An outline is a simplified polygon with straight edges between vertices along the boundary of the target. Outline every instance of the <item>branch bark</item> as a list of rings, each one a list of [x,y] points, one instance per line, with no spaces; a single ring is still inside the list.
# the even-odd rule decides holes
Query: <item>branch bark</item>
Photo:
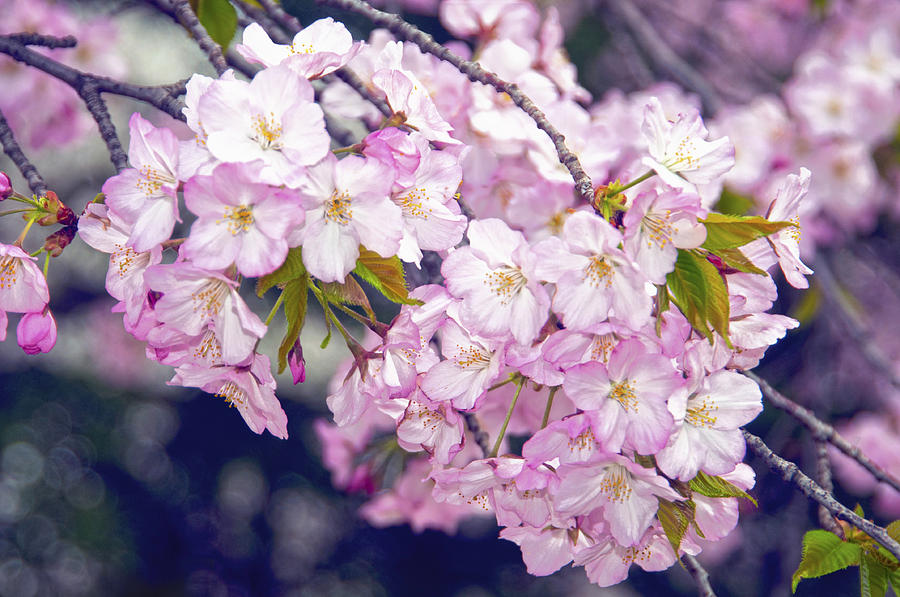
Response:
[[[0,112],[0,144],[2,144],[3,150],[16,166],[26,180],[33,194],[37,196],[42,196],[46,194],[48,188],[43,178],[33,164],[28,160],[15,138],[12,130],[2,112]]]

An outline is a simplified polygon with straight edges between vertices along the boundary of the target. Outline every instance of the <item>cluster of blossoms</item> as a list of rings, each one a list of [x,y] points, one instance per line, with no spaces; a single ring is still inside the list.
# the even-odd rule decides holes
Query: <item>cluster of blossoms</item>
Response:
[[[83,103],[74,90],[66,84],[35,69],[27,67],[4,55],[0,57],[0,86],[4,91],[0,98],[0,108],[21,143],[27,147],[38,150],[47,147],[58,148],[78,141],[95,126],[93,119],[83,108]],[[76,33],[80,34],[77,49],[48,49],[35,46],[33,50],[80,70],[98,73],[119,79],[127,73],[126,63],[118,53],[109,51],[119,34],[113,20],[101,17],[86,19],[79,18],[66,3],[49,0],[36,0],[25,3],[12,0],[1,0],[0,6],[3,16],[0,33],[34,33],[62,38]]]
[[[248,81],[229,71],[216,79],[195,74],[187,84],[184,114],[194,137],[186,141],[134,114],[130,121],[129,168],[108,180],[77,222],[81,239],[110,256],[106,285],[128,332],[146,344],[147,357],[176,369],[170,384],[201,388],[235,406],[252,431],[287,438],[287,418],[276,396],[271,363],[257,348],[282,304],[289,325],[277,359],[301,381],[304,373],[299,335],[310,293],[320,302],[327,322],[340,330],[353,356],[326,401],[335,421],[316,424],[337,485],[379,492],[363,509],[370,521],[452,530],[461,517],[485,510],[495,515],[503,537],[520,545],[529,572],[544,576],[573,561],[604,587],[624,580],[632,563],[657,571],[727,535],[737,523],[738,501],[754,483],[740,429],[763,408],[757,384],[743,376],[797,321],[768,312],[778,295],[769,270],[777,266],[791,285],[803,288],[810,270],[799,258],[799,206],[810,185],[809,170],[787,174],[769,194],[767,217],[726,216],[712,211],[735,157],[730,139],[708,133],[692,100],[670,86],[631,96],[612,95],[592,107],[561,47],[563,32],[553,8],[543,16],[527,1],[448,0],[439,7],[447,30],[477,45],[453,47],[522,89],[558,127],[598,186],[590,206],[580,201],[551,141],[508,95],[469,81],[450,65],[376,30],[368,43],[355,42],[342,24],[323,18],[298,33],[289,44],[278,44],[256,23],[245,28],[238,53],[262,68]],[[9,271],[0,298],[44,295],[27,303],[1,302],[0,310],[48,314],[44,278],[20,247],[13,244],[0,262]],[[333,149],[324,114],[365,121],[375,131],[350,147]],[[256,278],[258,295],[276,286],[282,292],[266,323],[250,309],[240,291],[244,278]],[[423,267],[426,251],[441,256],[440,277],[407,293],[402,267]],[[344,83],[321,79],[346,65],[392,113],[388,119]],[[389,326],[377,321],[357,277],[402,306]],[[358,343],[341,323],[336,310],[369,324],[373,337]],[[390,484],[384,470],[397,461],[403,464]]]

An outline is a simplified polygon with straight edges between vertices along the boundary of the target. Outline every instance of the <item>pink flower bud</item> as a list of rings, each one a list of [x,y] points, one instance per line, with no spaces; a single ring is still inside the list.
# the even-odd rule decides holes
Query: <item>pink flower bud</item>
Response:
[[[12,184],[7,174],[0,172],[0,201],[7,199],[13,192]]]
[[[26,354],[32,355],[49,352],[55,345],[57,337],[57,328],[55,320],[47,308],[44,312],[30,312],[23,315],[17,327],[17,342]]]
[[[293,384],[303,383],[305,380],[305,361],[303,357],[303,351],[299,339],[298,339],[288,353],[288,364],[293,377]]]

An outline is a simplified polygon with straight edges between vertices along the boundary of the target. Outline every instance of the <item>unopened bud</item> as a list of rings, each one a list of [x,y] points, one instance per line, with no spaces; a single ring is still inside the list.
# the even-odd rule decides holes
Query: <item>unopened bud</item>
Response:
[[[17,342],[26,354],[32,355],[49,352],[55,345],[57,338],[57,328],[56,323],[49,309],[45,308],[43,312],[31,312],[23,315],[17,327]]]
[[[45,239],[43,250],[47,251],[52,257],[58,257],[74,238],[77,232],[77,226],[71,225],[54,232]]]
[[[3,172],[0,172],[0,201],[4,200],[11,196],[13,192],[12,184],[7,174]]]
[[[289,351],[287,360],[293,379],[293,384],[303,383],[305,380],[305,360],[303,357],[303,349],[298,338]]]
[[[45,196],[42,201],[42,206],[49,213],[36,221],[42,226],[48,226],[60,223],[59,216],[62,209],[62,215],[66,217],[65,210],[71,212],[59,199],[55,192],[51,191],[47,191]]]

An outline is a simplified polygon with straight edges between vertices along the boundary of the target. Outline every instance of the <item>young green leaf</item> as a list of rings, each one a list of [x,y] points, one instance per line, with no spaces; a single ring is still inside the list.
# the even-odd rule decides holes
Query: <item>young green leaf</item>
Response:
[[[321,288],[325,296],[329,301],[340,304],[350,304],[362,307],[366,314],[371,320],[375,320],[375,315],[371,307],[369,300],[361,286],[354,278],[347,276],[343,284],[334,282],[321,284]]]
[[[737,215],[741,216],[747,213],[754,205],[754,200],[750,197],[735,192],[725,187],[714,207],[714,211],[726,214]]]
[[[353,273],[372,286],[392,302],[403,304],[421,304],[421,302],[408,297],[408,292],[402,262],[396,257],[384,258],[375,253],[360,246],[360,255]]]
[[[672,502],[658,497],[659,505],[657,516],[666,535],[675,553],[679,553],[680,544],[688,528],[694,520],[696,507],[695,503],[691,500]]]
[[[834,534],[824,530],[817,529],[809,531],[804,535],[803,540],[801,561],[792,578],[792,593],[795,592],[800,580],[807,578],[816,578],[848,567],[852,565],[859,565],[861,558],[861,547],[857,544],[846,542]]]
[[[726,343],[730,348],[728,333],[730,308],[727,288],[722,277],[715,266],[704,257],[696,252],[679,249],[674,271],[668,273],[667,280],[672,300],[685,316],[694,328],[712,342],[713,338],[710,326],[725,339]]]
[[[765,276],[767,272],[754,265],[738,248],[723,248],[715,250],[714,254],[720,258],[725,265],[733,269],[746,273],[751,273]]]
[[[303,326],[307,310],[308,286],[308,277],[304,275],[287,283],[283,289],[284,297],[283,303],[285,315],[288,323],[285,335],[279,347],[278,356],[278,373],[282,373],[287,365],[287,354],[299,336]]]
[[[885,597],[889,581],[890,570],[885,567],[875,559],[870,557],[870,554],[863,552],[859,563],[860,571],[860,587],[861,597]]]
[[[257,281],[256,288],[256,294],[260,297],[271,288],[278,284],[285,284],[289,281],[306,276],[306,271],[302,261],[302,254],[300,246],[289,250],[284,262],[278,269],[271,273],[260,277]]]
[[[742,498],[750,500],[754,505],[758,507],[757,501],[748,493],[721,477],[708,475],[702,471],[698,471],[698,474],[688,483],[691,490],[702,495],[709,497],[721,498],[732,497]]]
[[[792,222],[773,221],[757,216],[741,216],[716,213],[710,213],[706,219],[700,221],[706,226],[707,237],[702,247],[713,252],[723,249],[740,247],[758,238],[772,234],[790,226],[795,226]]]
[[[198,19],[213,40],[221,46],[224,51],[231,42],[237,29],[238,21],[236,10],[228,0],[199,0],[195,9]]]

